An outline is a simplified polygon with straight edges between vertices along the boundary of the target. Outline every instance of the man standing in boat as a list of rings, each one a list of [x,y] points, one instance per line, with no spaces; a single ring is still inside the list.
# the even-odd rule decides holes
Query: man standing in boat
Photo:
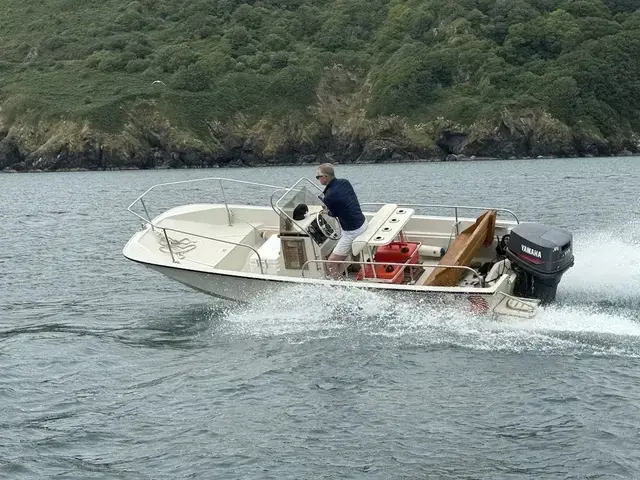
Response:
[[[330,263],[328,264],[329,274],[335,279],[340,278],[340,273],[343,264],[337,263],[347,258],[351,251],[352,244],[356,237],[363,233],[367,227],[366,219],[362,211],[356,194],[350,182],[346,179],[336,178],[333,165],[328,162],[319,166],[316,177],[320,184],[325,186],[323,201],[326,206],[327,214],[338,219],[342,230],[342,235],[328,259]]]

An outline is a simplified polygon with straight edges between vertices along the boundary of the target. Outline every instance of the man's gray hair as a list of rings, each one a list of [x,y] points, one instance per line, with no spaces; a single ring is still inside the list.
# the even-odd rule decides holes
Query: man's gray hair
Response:
[[[325,164],[321,164],[318,168],[318,170],[320,173],[329,177],[335,177],[334,166],[330,163],[323,163]]]

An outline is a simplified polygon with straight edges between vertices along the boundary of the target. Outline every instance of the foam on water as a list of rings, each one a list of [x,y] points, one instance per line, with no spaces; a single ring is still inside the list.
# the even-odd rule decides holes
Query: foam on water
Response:
[[[339,336],[365,339],[372,336],[383,337],[403,345],[460,347],[478,350],[570,355],[581,354],[593,355],[640,356],[640,325],[636,305],[640,305],[640,245],[633,239],[638,229],[628,229],[633,233],[624,240],[609,232],[600,232],[576,238],[576,265],[568,272],[560,285],[557,303],[541,309],[534,319],[474,315],[468,308],[429,302],[417,299],[404,301],[376,292],[345,288],[297,286],[257,299],[249,305],[230,311],[225,318],[231,334],[265,337],[286,336],[291,342],[303,342],[315,339]]]
[[[574,241],[575,266],[563,276],[558,293],[559,300],[565,300],[578,303],[607,302],[616,305],[627,303],[635,307],[640,307],[640,219],[624,225],[617,231],[598,231],[576,235]]]

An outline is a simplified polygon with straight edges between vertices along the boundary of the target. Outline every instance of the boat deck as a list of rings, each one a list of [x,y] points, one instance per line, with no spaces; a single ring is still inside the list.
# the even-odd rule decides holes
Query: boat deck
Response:
[[[171,244],[172,252],[166,246],[166,240],[161,230],[150,231],[138,242],[150,251],[155,251],[159,249],[169,257],[173,254],[178,257],[181,263],[186,266],[190,264],[210,269],[223,268],[235,268],[239,261],[241,266],[246,256],[254,252],[248,245],[255,245],[260,235],[258,229],[263,226],[259,224],[251,224],[237,223],[231,226],[207,224],[202,222],[179,220],[168,218],[157,223],[158,227],[167,229],[167,235]]]

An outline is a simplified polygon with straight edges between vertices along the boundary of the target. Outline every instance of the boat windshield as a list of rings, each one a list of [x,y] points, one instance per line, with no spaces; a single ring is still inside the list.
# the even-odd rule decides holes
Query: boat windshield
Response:
[[[308,178],[302,178],[287,190],[279,192],[281,195],[275,203],[272,202],[273,208],[280,215],[281,228],[289,230],[291,224],[296,224],[307,215],[315,215],[325,205],[321,199],[323,191]]]

